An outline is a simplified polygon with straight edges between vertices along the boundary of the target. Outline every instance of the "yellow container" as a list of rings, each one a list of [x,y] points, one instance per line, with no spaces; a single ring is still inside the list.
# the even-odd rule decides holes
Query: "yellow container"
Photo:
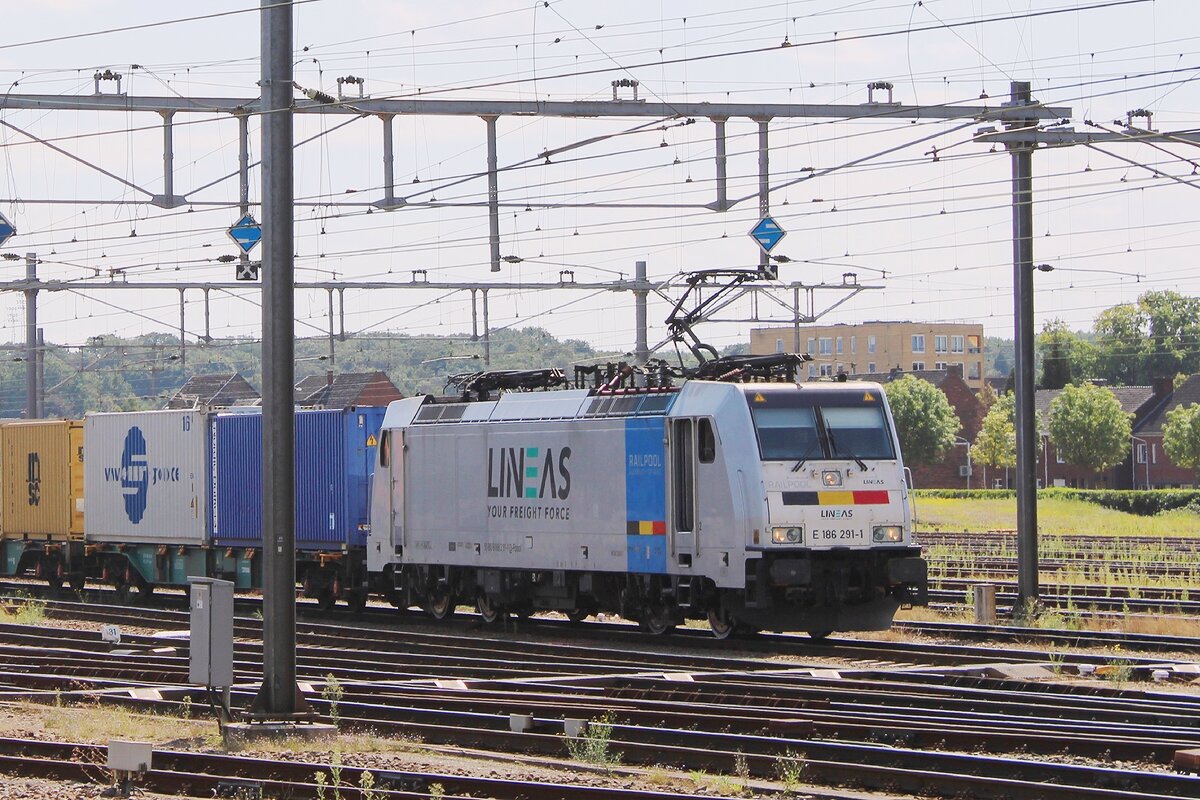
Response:
[[[4,538],[31,538],[54,540],[78,539],[83,536],[83,422],[76,420],[36,420],[4,423],[0,428],[0,502],[3,506],[0,521]]]

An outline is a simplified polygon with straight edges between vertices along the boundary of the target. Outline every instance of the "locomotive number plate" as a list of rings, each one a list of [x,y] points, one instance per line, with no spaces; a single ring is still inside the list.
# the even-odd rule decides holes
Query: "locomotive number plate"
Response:
[[[816,545],[852,545],[869,544],[869,532],[863,529],[831,528],[824,529],[818,528],[811,531],[811,544]]]

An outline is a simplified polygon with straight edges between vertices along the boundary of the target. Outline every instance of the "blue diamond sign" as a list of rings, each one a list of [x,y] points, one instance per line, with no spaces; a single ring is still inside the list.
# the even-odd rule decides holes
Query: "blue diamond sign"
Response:
[[[0,247],[11,237],[16,233],[16,229],[8,219],[0,212]]]
[[[769,254],[786,234],[786,233],[770,215],[763,217],[748,234],[756,241],[763,251]]]
[[[246,214],[227,230],[227,234],[243,252],[248,254],[262,239],[262,228],[251,215]]]

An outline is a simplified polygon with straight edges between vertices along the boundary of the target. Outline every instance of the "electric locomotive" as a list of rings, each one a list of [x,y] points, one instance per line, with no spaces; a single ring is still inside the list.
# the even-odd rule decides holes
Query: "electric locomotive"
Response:
[[[440,619],[473,602],[486,622],[552,608],[577,621],[597,612],[618,613],[654,633],[666,632],[687,618],[705,619],[721,639],[740,629],[808,632],[818,638],[834,631],[886,629],[900,605],[927,602],[926,564],[912,538],[910,504],[902,458],[884,391],[874,382],[795,382],[795,368],[806,357],[784,355],[713,359],[677,388],[651,379],[639,387],[624,385],[629,369],[612,370],[590,387],[552,388],[562,373],[480,373],[460,382],[461,393],[450,397],[419,396],[393,402],[385,413],[373,480],[366,568],[397,606],[419,605]]]

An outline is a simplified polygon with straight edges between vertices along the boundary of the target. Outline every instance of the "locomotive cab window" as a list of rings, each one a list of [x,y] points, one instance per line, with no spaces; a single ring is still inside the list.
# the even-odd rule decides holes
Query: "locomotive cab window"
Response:
[[[877,406],[830,406],[769,407],[752,407],[752,414],[763,461],[799,461],[841,459],[895,459],[895,454],[890,432],[882,408]]]
[[[894,459],[894,454],[891,439],[885,425],[882,409],[875,407],[839,408],[822,408],[822,414],[828,434],[832,458],[849,457],[865,459]]]
[[[791,408],[753,408],[753,417],[757,432],[762,459],[766,461],[811,459],[823,457],[822,447],[818,431],[816,415],[813,408],[795,407]]]
[[[698,423],[697,431],[698,437],[698,447],[699,461],[706,464],[715,462],[716,453],[716,439],[711,420],[707,419],[701,419]]]

